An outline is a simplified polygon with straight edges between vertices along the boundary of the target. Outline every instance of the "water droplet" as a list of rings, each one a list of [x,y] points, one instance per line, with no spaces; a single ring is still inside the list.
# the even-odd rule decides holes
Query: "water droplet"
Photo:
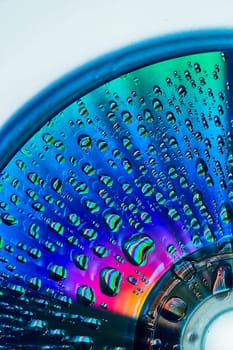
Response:
[[[5,225],[9,226],[16,225],[18,222],[18,220],[12,215],[8,213],[2,213],[1,216],[2,221]]]
[[[163,106],[160,100],[158,99],[154,99],[153,102],[153,106],[156,112],[158,112],[162,110],[163,110]]]
[[[167,251],[171,256],[174,260],[175,259],[177,258],[177,251],[176,247],[172,244],[169,244],[167,247]]]
[[[166,114],[167,121],[169,125],[175,124],[176,120],[176,118],[174,114],[172,113],[174,112],[168,111]]]
[[[125,241],[124,240],[123,247],[123,251],[125,255],[126,259],[134,265],[141,266],[145,265],[147,261],[149,253],[155,249],[155,245],[153,240],[148,236],[143,234],[137,234],[133,235]]]
[[[50,145],[54,144],[54,139],[52,135],[48,133],[44,133],[42,136],[43,141],[48,144],[52,144]]]
[[[203,228],[203,232],[205,239],[209,242],[214,242],[216,239],[213,229],[207,224],[204,224]]]
[[[155,196],[155,198],[158,203],[158,204],[163,205],[166,203],[166,200],[164,196],[160,191],[156,191]]]
[[[199,158],[196,163],[196,169],[199,176],[206,176],[208,168],[204,160],[203,160]]]
[[[51,263],[50,263],[48,267],[48,273],[50,278],[56,281],[58,281],[65,280],[67,277],[67,269],[63,266]]]
[[[199,63],[197,62],[195,63],[194,64],[194,68],[196,73],[200,73],[201,72],[201,68]]]
[[[128,125],[132,123],[133,119],[133,118],[130,112],[128,111],[123,111],[121,114],[123,121],[126,125]]]
[[[79,226],[81,221],[79,216],[75,213],[69,213],[68,218],[68,222],[75,226],[76,227],[78,227]]]
[[[37,194],[34,190],[30,189],[27,189],[26,192],[29,198],[34,199],[32,200],[37,200],[38,199],[38,195]]]
[[[173,271],[176,277],[182,281],[187,282],[188,282],[192,281],[196,274],[196,269],[193,262],[190,262],[192,261],[181,259],[183,260],[180,260],[176,263],[173,266]]]
[[[68,243],[71,245],[77,247],[75,246],[79,246],[79,241],[77,237],[73,235],[68,235],[70,236],[66,237]]]
[[[113,100],[109,102],[109,106],[112,112],[114,112],[114,113],[118,111],[119,110],[118,103],[117,105],[116,101],[113,101]]]
[[[88,199],[84,201],[84,204],[88,211],[93,214],[99,212],[100,208],[97,204],[97,203],[92,200]]]
[[[16,163],[17,167],[21,170],[25,171],[26,170],[26,166],[25,162],[21,160],[17,160]]]
[[[222,264],[224,265],[221,265],[216,269],[214,273],[215,275],[215,279],[213,283],[212,289],[212,293],[215,294],[223,292],[232,288],[233,284],[232,270],[231,266],[227,264]]]
[[[204,204],[203,200],[203,196],[201,192],[197,190],[194,190],[193,193],[193,200],[194,206],[195,204],[198,208],[199,207]]]
[[[93,247],[93,251],[95,254],[97,256],[101,258],[103,258],[107,257],[109,253],[106,247],[105,247],[101,245],[97,245]]]
[[[56,192],[59,194],[61,194],[63,186],[62,181],[58,178],[53,178],[51,181],[51,188]]]
[[[99,175],[99,178],[100,182],[101,182],[105,185],[109,187],[112,187],[113,183],[113,179],[108,175],[104,174],[100,174],[102,175]]]
[[[127,275],[127,281],[133,285],[135,286],[138,285],[139,282],[138,279],[133,276],[129,275],[128,277]]]
[[[149,223],[153,222],[152,221],[152,219],[149,213],[144,211],[140,213],[140,217],[143,222],[148,224]]]
[[[232,222],[233,218],[233,214],[231,206],[227,203],[222,203],[222,205],[220,207],[220,216],[222,221],[226,224],[230,224]]]
[[[64,143],[62,141],[58,140],[56,140],[54,144],[54,145],[59,151],[63,151],[65,148]]]
[[[109,229],[113,232],[118,232],[122,224],[122,220],[120,216],[117,214],[108,210],[103,213],[103,218],[105,223]]]
[[[127,194],[131,194],[133,191],[133,189],[131,185],[127,182],[123,182],[121,185],[123,191]]]
[[[32,289],[37,291],[41,289],[42,283],[40,278],[36,277],[30,277],[27,282],[28,282],[29,287]]]
[[[64,165],[66,161],[64,156],[61,154],[57,154],[56,157],[57,162],[61,164],[62,165]]]
[[[161,88],[157,85],[156,84],[153,88],[153,90],[156,96],[158,97],[162,95],[162,93]]]
[[[72,342],[75,346],[74,349],[78,348],[86,350],[92,350],[94,342],[92,338],[88,336],[73,336],[71,339],[71,344]],[[67,348],[67,350],[73,350],[73,346],[72,348]]]
[[[23,286],[10,283],[8,283],[7,287],[11,292],[14,296],[19,297],[25,296],[24,295],[26,291],[24,287]]]
[[[89,193],[89,188],[87,184],[83,182],[78,182],[74,177],[70,177],[68,180],[68,181],[72,186],[73,188],[77,193],[82,195],[85,194]]]
[[[30,249],[28,253],[32,258],[37,259],[41,258],[42,254],[41,250],[35,247],[34,247]]]
[[[121,273],[117,270],[113,268],[107,267],[103,269],[102,269],[100,273],[100,285],[101,291],[105,294],[109,296],[116,296],[120,291],[120,287],[122,280],[123,277]]]
[[[49,228],[56,233],[60,235],[63,235],[64,231],[65,230],[63,225],[60,223],[56,221],[51,221],[49,224]]]
[[[44,181],[37,173],[33,172],[29,172],[27,175],[28,180],[32,183],[36,185],[41,185],[39,186],[44,187],[45,184]]]
[[[54,253],[56,249],[53,243],[47,240],[44,242],[44,244],[45,248],[50,252]]]
[[[89,176],[91,176],[95,175],[96,171],[92,165],[88,163],[84,163],[82,166],[82,169],[85,174]]]
[[[96,300],[96,298],[93,289],[85,285],[81,285],[83,286],[78,287],[76,293],[76,297],[78,302],[83,305],[86,306],[90,306],[94,304]]]
[[[100,151],[104,153],[108,151],[109,148],[107,142],[103,140],[98,140],[97,142],[97,146]]]
[[[92,140],[90,136],[85,134],[81,134],[83,135],[79,135],[78,140],[78,144],[81,148],[82,150],[86,151],[91,149],[92,147]]]
[[[139,125],[137,128],[137,130],[139,134],[139,136],[144,137],[142,138],[146,138],[148,135],[148,131],[144,125]]]
[[[98,236],[98,234],[94,229],[90,228],[87,228],[83,229],[81,233],[84,238],[90,241],[96,240]]]
[[[187,94],[187,91],[184,85],[180,85],[178,88],[178,93],[180,98],[184,98]]]
[[[144,117],[146,121],[146,122],[151,123],[155,120],[154,119],[153,115],[149,109],[145,109],[144,112]]]
[[[185,301],[180,298],[176,297],[172,297],[166,301],[159,310],[160,314],[166,319],[172,322],[176,322],[180,321],[186,317],[187,311],[187,305]]]
[[[141,184],[141,190],[143,194],[143,195],[147,196],[147,197],[152,195],[154,193],[154,189],[152,183],[148,182],[145,182]]]
[[[89,259],[87,255],[83,254],[76,254],[74,257],[74,262],[76,266],[82,270],[86,270],[88,269]]]
[[[168,214],[170,218],[174,221],[176,221],[180,220],[180,215],[176,208],[174,207],[169,206],[168,209]]]
[[[34,202],[32,205],[32,207],[35,211],[44,212],[45,211],[45,207],[46,206],[42,205],[42,203],[38,202]]]

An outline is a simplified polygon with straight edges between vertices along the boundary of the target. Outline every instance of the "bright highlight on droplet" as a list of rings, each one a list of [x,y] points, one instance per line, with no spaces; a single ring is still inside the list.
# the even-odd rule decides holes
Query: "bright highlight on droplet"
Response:
[[[204,344],[204,350],[232,350],[233,348],[233,309],[232,311],[224,313],[214,320],[210,325],[209,329],[207,331]]]

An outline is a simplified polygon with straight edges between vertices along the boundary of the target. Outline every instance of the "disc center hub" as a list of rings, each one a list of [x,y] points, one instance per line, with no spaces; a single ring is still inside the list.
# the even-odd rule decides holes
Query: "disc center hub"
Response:
[[[223,293],[213,296],[201,304],[189,317],[184,328],[181,339],[181,349],[186,350],[232,350],[233,338],[233,292]]]

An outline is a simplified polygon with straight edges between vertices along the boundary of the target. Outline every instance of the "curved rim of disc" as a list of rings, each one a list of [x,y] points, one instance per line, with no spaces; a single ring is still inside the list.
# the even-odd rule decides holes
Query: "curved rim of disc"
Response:
[[[233,49],[233,28],[231,29],[212,29],[172,34],[146,40],[123,48],[114,52],[106,54],[70,72],[53,83],[39,93],[16,112],[0,129],[0,138],[1,142],[0,149],[1,154],[0,161],[0,170],[2,170],[19,149],[24,145],[27,140],[49,120],[66,107],[89,92],[106,83],[122,75],[151,64],[156,63],[170,59],[197,53],[226,50]]]

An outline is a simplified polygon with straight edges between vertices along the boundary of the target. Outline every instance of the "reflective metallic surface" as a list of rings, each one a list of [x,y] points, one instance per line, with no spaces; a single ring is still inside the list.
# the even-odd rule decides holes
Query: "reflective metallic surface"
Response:
[[[232,287],[233,154],[232,149],[232,57],[231,53],[232,35],[231,31],[207,33],[189,35],[156,42],[152,41],[112,56],[112,61],[97,62],[72,75],[20,111],[2,131],[1,190],[0,205],[1,213],[0,252],[1,304],[1,349],[174,349],[185,349],[197,348],[202,334],[186,335],[188,325],[204,304],[230,294]]]

